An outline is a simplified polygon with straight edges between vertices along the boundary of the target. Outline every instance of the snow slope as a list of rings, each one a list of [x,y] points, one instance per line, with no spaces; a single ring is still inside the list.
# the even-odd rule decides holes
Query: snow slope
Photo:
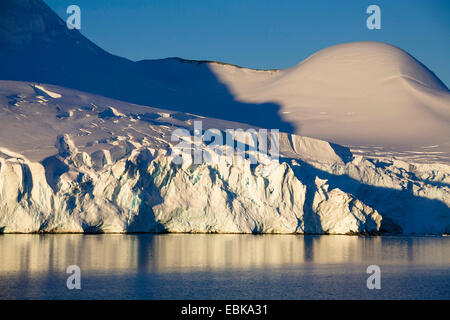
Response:
[[[320,140],[282,133],[280,137],[280,160],[251,165],[247,160],[237,163],[221,156],[218,163],[195,165],[189,162],[178,165],[173,164],[171,133],[180,127],[193,131],[193,121],[202,120],[205,128],[247,128],[242,124],[132,104],[59,87],[41,84],[37,93],[35,84],[0,80],[0,232],[209,232],[232,233],[401,233],[440,234],[450,232],[450,166],[442,164],[420,164],[391,159],[377,160],[351,156],[348,149]],[[41,91],[50,93],[56,98],[40,96]]]
[[[323,49],[295,66],[284,70],[253,70],[218,62],[192,61],[175,58],[134,62],[108,53],[91,42],[76,30],[68,30],[63,22],[42,0],[29,0],[19,1],[5,0],[0,3],[0,79],[38,82],[58,85],[134,103],[158,107],[269,128],[278,128],[285,132],[312,137],[350,146],[355,154],[375,156],[397,156],[414,162],[448,162],[450,157],[450,95],[446,86],[426,67],[400,48],[377,42],[359,42],[342,44]]]

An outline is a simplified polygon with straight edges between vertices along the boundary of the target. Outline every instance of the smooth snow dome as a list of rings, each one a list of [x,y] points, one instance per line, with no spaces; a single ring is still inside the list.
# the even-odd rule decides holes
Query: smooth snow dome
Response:
[[[224,83],[229,86],[239,101],[258,103],[271,101],[281,105],[280,116],[286,121],[293,123],[297,134],[319,138],[343,144],[390,147],[424,147],[432,145],[439,145],[438,149],[448,151],[450,147],[450,95],[448,89],[430,70],[404,51],[396,47],[381,42],[354,42],[334,46],[321,50],[294,67],[276,72],[260,72],[215,64],[211,64],[211,68]]]

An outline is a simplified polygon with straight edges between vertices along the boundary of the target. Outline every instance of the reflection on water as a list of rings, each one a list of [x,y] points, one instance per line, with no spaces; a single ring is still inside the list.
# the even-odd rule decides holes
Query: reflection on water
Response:
[[[98,288],[100,279],[123,279],[131,292],[139,292],[136,296],[131,294],[130,298],[155,298],[155,294],[144,290],[142,286],[160,287],[157,298],[167,298],[178,297],[178,290],[184,286],[191,286],[190,281],[215,283],[226,298],[235,293],[225,291],[239,278],[240,298],[251,298],[245,292],[253,293],[258,284],[270,288],[275,296],[254,296],[270,298],[283,298],[275,294],[284,294],[283,287],[295,281],[299,283],[296,287],[299,292],[294,298],[303,297],[302,287],[309,284],[314,290],[326,278],[328,282],[323,288],[330,288],[329,276],[338,277],[332,279],[337,291],[346,289],[337,283],[356,287],[352,290],[365,290],[366,267],[371,264],[381,265],[383,270],[411,277],[410,271],[420,266],[421,270],[439,270],[439,284],[450,283],[450,238],[430,237],[367,237],[345,236],[254,235],[204,235],[200,234],[132,235],[84,235],[78,234],[56,235],[7,235],[0,235],[0,288],[3,292],[0,298],[33,297],[42,297],[39,290],[31,288],[34,279],[46,279],[47,286],[53,287],[52,276],[61,278],[58,283],[64,283],[66,266],[79,265],[84,276],[96,277],[95,283]],[[64,286],[59,286],[51,298],[71,298]],[[205,285],[197,290],[192,289],[191,298],[196,297],[196,293],[203,292],[206,296]],[[90,298],[106,298],[94,290],[89,293]],[[450,294],[441,290],[435,294],[440,297]],[[116,292],[116,298],[123,298],[124,290]],[[142,279],[133,286],[129,279]],[[171,282],[171,292],[163,290]],[[242,282],[243,274],[249,282]],[[420,284],[425,289],[427,284]]]
[[[197,234],[137,235],[90,235],[71,234],[67,235],[0,235],[0,273],[21,272],[43,272],[63,270],[69,265],[75,264],[86,270],[120,273],[129,273],[146,270],[160,272],[170,272],[177,271],[186,272],[213,269],[243,269],[306,264],[304,263],[323,264],[356,263],[402,264],[406,263],[450,265],[450,239],[433,237],[390,237],[310,236],[264,235],[260,236],[244,235],[207,235]]]

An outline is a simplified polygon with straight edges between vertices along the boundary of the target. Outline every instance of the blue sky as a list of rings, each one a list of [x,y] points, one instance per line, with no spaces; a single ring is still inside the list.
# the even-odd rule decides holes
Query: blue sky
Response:
[[[295,65],[315,52],[331,45],[352,41],[383,41],[397,46],[407,51],[427,66],[449,87],[450,83],[450,0],[397,0],[375,1],[353,0],[333,1],[315,0],[127,0],[46,0],[44,1],[66,21],[66,8],[72,4],[79,5],[82,14],[81,33],[109,52],[134,60],[162,58],[176,56],[188,59],[216,60],[253,68],[286,68]],[[366,25],[366,9],[371,3],[381,7],[381,30],[367,30]]]

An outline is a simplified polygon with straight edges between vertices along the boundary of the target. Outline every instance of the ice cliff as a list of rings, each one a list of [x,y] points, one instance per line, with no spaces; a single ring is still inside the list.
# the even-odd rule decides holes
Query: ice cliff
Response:
[[[57,137],[56,145],[58,154],[40,163],[30,161],[20,155],[3,148],[0,153],[0,227],[2,232],[194,232],[231,233],[325,233],[336,234],[359,233],[399,233],[440,234],[450,232],[450,171],[448,165],[409,164],[398,160],[384,161],[356,157],[351,161],[314,161],[282,157],[277,161],[254,165],[247,161],[235,164],[224,161],[214,164],[191,164],[175,165],[168,151],[142,146],[137,148],[124,142],[111,151],[101,151],[90,155],[77,149],[69,135]],[[311,139],[312,146],[330,146],[327,142]]]

